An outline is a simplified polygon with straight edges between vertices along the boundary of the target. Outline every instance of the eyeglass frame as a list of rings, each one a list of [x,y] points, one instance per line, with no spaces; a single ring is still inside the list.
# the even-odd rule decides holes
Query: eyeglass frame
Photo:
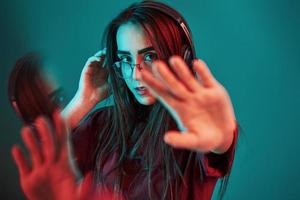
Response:
[[[134,66],[137,66],[138,69],[141,70],[144,68],[141,66],[143,63],[147,66],[151,67],[152,63],[156,60],[158,59],[153,59],[155,60],[149,61],[143,60],[141,63],[137,64],[131,63],[124,61],[117,61],[113,63],[113,66],[118,69],[121,70],[120,74],[121,72],[120,76],[119,74],[120,78],[125,79],[130,79],[132,76],[134,68]],[[117,64],[118,63],[123,64],[121,63],[128,64],[130,66],[131,72],[130,76],[126,77],[128,78],[123,77],[123,75],[121,67],[122,66],[118,67]],[[150,64],[147,64],[148,63]]]

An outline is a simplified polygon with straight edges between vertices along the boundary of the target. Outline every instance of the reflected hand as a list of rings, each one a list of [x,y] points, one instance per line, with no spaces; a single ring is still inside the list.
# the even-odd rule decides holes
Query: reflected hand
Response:
[[[57,110],[53,115],[54,127],[52,127],[45,117],[39,117],[35,122],[37,131],[40,141],[38,141],[32,129],[28,127],[24,127],[21,131],[23,142],[24,142],[30,156],[30,162],[26,159],[19,146],[14,145],[12,149],[12,154],[19,171],[21,187],[26,196],[29,200],[38,200],[42,199],[47,200],[72,200],[77,198],[78,188],[76,184],[76,179],[78,178],[78,174],[76,173],[74,163],[71,162],[72,156],[70,153],[67,127],[61,118]]]

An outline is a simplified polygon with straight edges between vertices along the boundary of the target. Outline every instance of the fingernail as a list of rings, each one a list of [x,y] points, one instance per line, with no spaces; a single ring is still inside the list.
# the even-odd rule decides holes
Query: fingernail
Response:
[[[171,56],[169,60],[169,64],[172,65],[174,65],[176,63],[176,59],[173,59],[176,57],[172,56]]]
[[[193,64],[199,61],[199,60],[200,59],[196,58],[192,61],[192,65]]]
[[[164,141],[168,143],[170,138],[169,135],[165,135],[164,137]]]

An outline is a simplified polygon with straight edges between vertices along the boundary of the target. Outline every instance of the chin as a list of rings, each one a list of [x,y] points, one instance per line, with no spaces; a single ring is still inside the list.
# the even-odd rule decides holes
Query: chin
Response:
[[[152,96],[148,96],[146,97],[138,97],[137,100],[140,104],[145,105],[152,105],[156,102],[156,98]]]

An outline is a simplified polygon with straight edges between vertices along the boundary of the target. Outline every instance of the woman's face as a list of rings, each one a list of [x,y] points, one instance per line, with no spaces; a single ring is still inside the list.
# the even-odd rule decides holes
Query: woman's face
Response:
[[[144,61],[152,60],[154,56],[157,56],[156,52],[155,52],[151,43],[147,37],[144,31],[140,25],[131,23],[127,23],[120,26],[117,33],[117,54],[120,61],[127,62],[133,64],[140,64]],[[126,84],[138,102],[144,105],[151,105],[155,103],[156,99],[145,87],[140,81],[139,77],[140,77],[141,70],[136,66],[133,67],[132,75],[128,78],[125,79]]]

